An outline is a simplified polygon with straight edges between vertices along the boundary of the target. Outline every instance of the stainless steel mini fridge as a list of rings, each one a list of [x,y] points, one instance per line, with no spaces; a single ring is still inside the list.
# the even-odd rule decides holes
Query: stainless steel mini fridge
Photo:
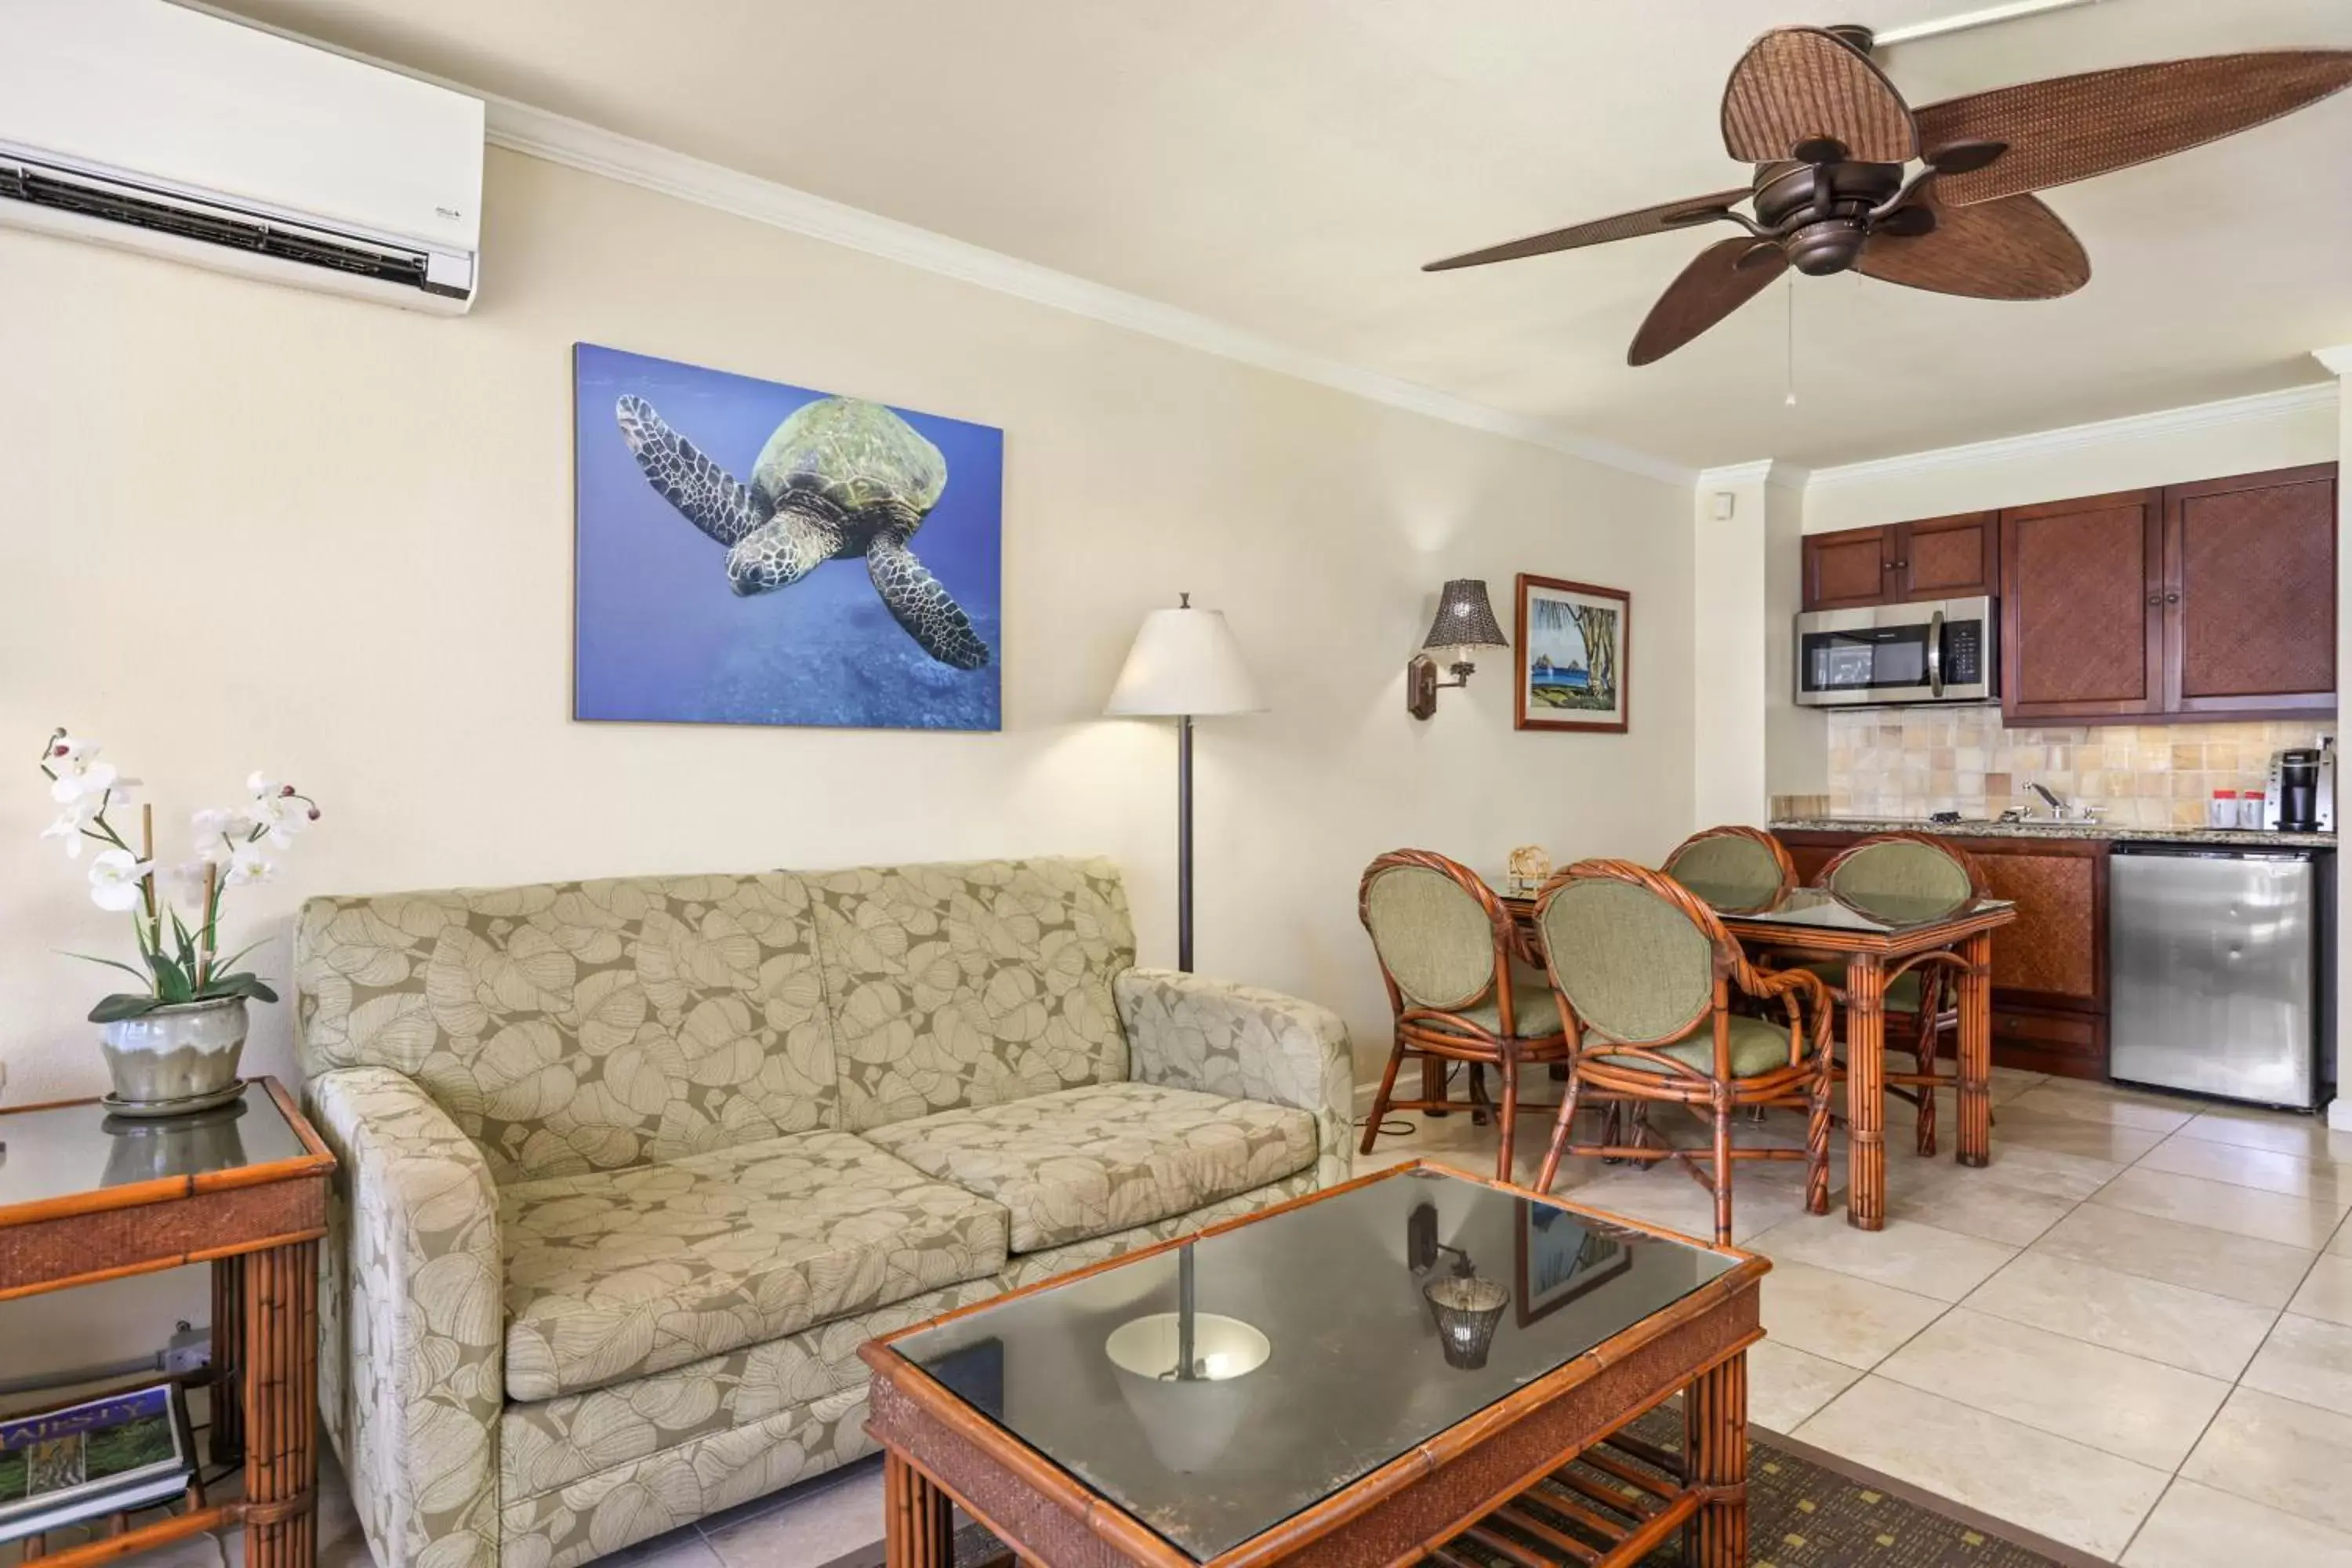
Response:
[[[2245,847],[2126,840],[2115,845],[2109,864],[2110,1067],[2115,1079],[2270,1106],[2311,1110],[2333,1072],[2332,850],[2263,847],[2252,838]]]

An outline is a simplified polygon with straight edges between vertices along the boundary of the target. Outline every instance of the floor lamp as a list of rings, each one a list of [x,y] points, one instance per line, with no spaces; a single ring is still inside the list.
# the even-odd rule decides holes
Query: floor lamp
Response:
[[[1178,969],[1192,970],[1192,719],[1264,711],[1264,702],[1221,611],[1192,608],[1185,593],[1177,608],[1151,611],[1139,629],[1105,710],[1114,717],[1175,717],[1178,721]]]

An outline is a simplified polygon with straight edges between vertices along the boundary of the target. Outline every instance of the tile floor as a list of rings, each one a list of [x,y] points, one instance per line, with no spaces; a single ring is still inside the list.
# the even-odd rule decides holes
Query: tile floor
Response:
[[[1832,1215],[1804,1215],[1800,1163],[1743,1170],[1736,1205],[1737,1239],[1776,1260],[1763,1290],[1769,1339],[1750,1353],[1751,1410],[1758,1422],[2131,1568],[2229,1563],[2315,1568],[2352,1558],[2352,1137],[2298,1119],[2002,1071],[1991,1167],[1969,1172],[1939,1161],[1891,1152],[1887,1228],[1867,1236],[1843,1224],[1843,1151],[1834,1144]],[[879,1462],[867,1461],[606,1559],[617,1568],[823,1568],[880,1536]],[[1581,1202],[1687,1231],[1711,1228],[1711,1198],[1676,1168],[1633,1170],[1573,1162],[1559,1184]],[[1490,1174],[1493,1134],[1457,1116],[1383,1141],[1365,1169],[1422,1155]],[[369,1568],[338,1476],[323,1485],[320,1568]],[[146,1568],[236,1568],[243,1554],[200,1541],[132,1561]],[[1548,1124],[1532,1115],[1521,1125],[1520,1180],[1532,1180]],[[1742,1137],[1801,1142],[1794,1119],[1774,1118]]]
[[[1890,1103],[1889,1224],[1874,1236],[1844,1225],[1843,1147],[1833,1143],[1832,1215],[1803,1215],[1801,1164],[1754,1165],[1741,1171],[1735,1208],[1736,1240],[1775,1259],[1763,1293],[1769,1339],[1750,1354],[1751,1415],[1767,1426],[2131,1568],[2236,1563],[2352,1564],[2352,1137],[2316,1121],[2005,1071],[1997,1074],[1993,1163],[1979,1172],[1953,1164],[1948,1104],[1943,1157],[1930,1163],[1908,1153],[1909,1108]],[[1711,1197],[1672,1165],[1639,1171],[1580,1161],[1563,1170],[1559,1189],[1591,1205],[1689,1232],[1711,1228]],[[1381,1142],[1372,1166],[1422,1155],[1491,1174],[1492,1134],[1456,1118]],[[1548,1128],[1532,1117],[1520,1129],[1519,1179],[1531,1181]],[[1742,1137],[1801,1142],[1796,1119],[1776,1115]]]

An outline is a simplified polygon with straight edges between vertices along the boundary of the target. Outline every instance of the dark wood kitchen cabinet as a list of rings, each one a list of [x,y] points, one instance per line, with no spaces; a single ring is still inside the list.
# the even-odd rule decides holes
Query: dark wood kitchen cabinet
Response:
[[[2074,1078],[2105,1079],[2107,1072],[2106,913],[2108,844],[2098,839],[1953,836],[1948,841],[1975,858],[1993,894],[2017,904],[2017,921],[1996,934],[1993,943],[1992,1044],[1995,1065]],[[1778,829],[1803,881],[1811,882],[1830,858],[1862,837],[1851,832]]]
[[[2003,708],[2008,722],[2284,717],[2331,712],[2336,709],[2335,616],[2336,464],[2325,464],[2008,510],[2001,513]]]
[[[1803,541],[1802,593],[1805,610],[1834,609],[1987,595],[1997,591],[1999,538],[1998,513],[1987,511],[1806,536]]]
[[[2003,712],[2008,722],[2121,718],[2156,713],[2162,707],[2162,621],[2159,598],[2163,523],[2162,491],[2147,489],[2006,510],[2001,515],[2001,646]]]

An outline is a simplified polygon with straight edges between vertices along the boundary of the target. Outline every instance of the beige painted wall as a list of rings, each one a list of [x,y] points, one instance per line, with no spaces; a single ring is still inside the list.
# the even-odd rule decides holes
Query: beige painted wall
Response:
[[[643,872],[1101,850],[1126,867],[1146,962],[1172,960],[1172,732],[1097,716],[1139,616],[1185,589],[1227,613],[1273,704],[1268,715],[1203,725],[1199,749],[1199,967],[1337,1005],[1370,1064],[1386,1049],[1385,1006],[1353,909],[1357,874],[1381,849],[1426,846],[1496,870],[1512,845],[1654,858],[1692,825],[1689,491],[1368,402],[533,160],[490,153],[485,296],[471,318],[446,321],[1,231],[0,524],[0,733],[22,743],[22,773],[0,792],[0,1041],[13,1102],[98,1091],[104,1076],[82,1014],[106,978],[56,949],[117,950],[125,936],[38,831],[47,814],[32,754],[52,724],[80,726],[152,786],[174,827],[264,764],[316,794],[329,815],[278,882],[234,906],[229,939],[266,938],[257,966],[284,976],[288,915],[306,893]],[[572,557],[570,345],[581,339],[980,420],[1005,428],[1005,732],[987,736],[573,724],[569,716]],[[1505,619],[1518,570],[1626,587],[1633,595],[1633,731],[1623,738],[1515,733],[1507,658],[1494,658],[1424,725],[1402,712],[1401,675],[1446,576],[1486,577]],[[0,1345],[32,1343],[47,1364],[156,1342],[169,1325],[75,1295],[0,1309]],[[287,1010],[260,1014],[251,1068],[291,1070]]]

